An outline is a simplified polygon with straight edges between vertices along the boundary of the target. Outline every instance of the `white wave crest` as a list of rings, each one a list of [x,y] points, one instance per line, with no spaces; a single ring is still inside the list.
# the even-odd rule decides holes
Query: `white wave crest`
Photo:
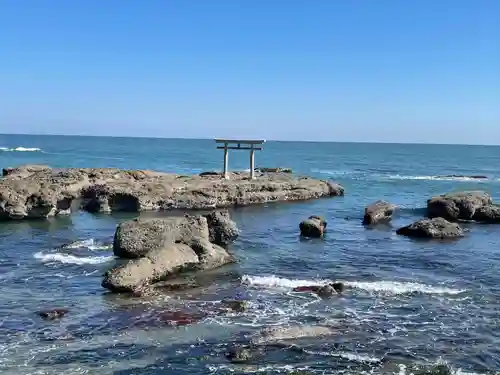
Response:
[[[99,264],[108,262],[113,260],[115,258],[112,256],[101,256],[83,257],[79,257],[72,255],[60,253],[51,253],[45,254],[41,252],[34,253],[34,258],[39,260],[43,263],[55,263],[57,262],[65,264],[74,264],[78,265],[89,264]]]
[[[347,281],[342,281],[345,286],[371,292],[382,292],[395,295],[400,294],[418,293],[425,294],[435,294],[439,295],[443,294],[456,295],[464,292],[465,290],[447,288],[445,287],[438,287],[412,282],[381,281],[369,282]],[[244,275],[241,282],[248,285],[275,288],[280,288],[291,289],[296,287],[314,285],[324,285],[332,280],[297,280],[282,278],[275,276],[254,276]]]
[[[10,148],[4,147],[0,147],[0,151],[7,152],[39,152],[43,151],[39,148],[29,148],[23,147],[19,146],[21,147]]]
[[[371,357],[366,355],[362,355],[354,353],[346,352],[320,352],[310,351],[306,350],[305,352],[309,354],[316,355],[325,356],[338,357],[343,358],[350,361],[362,363],[377,363],[381,362],[381,359],[375,357]]]
[[[401,180],[422,180],[443,181],[447,181],[468,182],[472,181],[481,182],[486,182],[491,180],[487,178],[477,178],[465,176],[428,176],[424,175],[420,176],[402,175],[396,174],[398,175],[391,175],[387,176],[388,179]]]
[[[90,250],[104,250],[109,249],[113,246],[110,244],[104,244],[99,242],[92,238],[89,239],[81,240],[80,240],[72,242],[68,244],[62,246],[62,248],[67,249],[71,249],[86,248]]]

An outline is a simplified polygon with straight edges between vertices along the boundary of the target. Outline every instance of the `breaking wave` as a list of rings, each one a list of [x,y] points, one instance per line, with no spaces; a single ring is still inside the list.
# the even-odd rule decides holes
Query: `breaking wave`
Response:
[[[49,253],[45,254],[41,252],[34,253],[34,258],[39,260],[43,263],[54,263],[73,264],[77,265],[92,264],[99,264],[109,262],[115,259],[113,256],[100,256],[80,257],[68,254],[58,253]]]
[[[452,295],[456,295],[464,292],[466,290],[436,286],[432,286],[414,282],[379,281],[371,282],[349,281],[343,281],[345,286],[370,292],[375,292],[391,294],[407,294],[414,293],[440,295],[447,294]],[[324,285],[332,280],[298,280],[283,278],[275,276],[256,276],[244,275],[242,278],[242,283],[247,285],[274,288],[278,288],[291,289],[296,287],[312,285]]]
[[[4,147],[0,147],[0,151],[5,152],[39,152],[43,151],[39,148],[27,148],[23,147],[19,146],[21,147],[10,148]]]
[[[499,179],[486,176],[446,175],[438,176],[440,175],[411,175],[393,174],[375,173],[356,171],[311,169],[311,172],[330,176],[338,178],[346,178],[358,180],[374,180],[378,181],[385,180],[413,180],[436,181],[474,182],[486,182],[499,181]]]
[[[86,248],[93,251],[98,250],[106,250],[111,248],[112,246],[111,244],[107,244],[97,241],[93,238],[89,238],[91,239],[80,240],[72,242],[68,244],[62,246],[63,249],[73,249]]]

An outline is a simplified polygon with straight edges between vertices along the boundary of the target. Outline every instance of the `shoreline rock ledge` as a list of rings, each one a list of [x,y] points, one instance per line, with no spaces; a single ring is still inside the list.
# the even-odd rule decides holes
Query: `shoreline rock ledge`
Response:
[[[259,174],[255,180],[249,180],[247,174],[232,172],[227,180],[218,175],[196,175],[188,176],[144,170],[123,170],[111,168],[70,168],[58,169],[42,165],[25,165],[19,167],[3,169],[3,176],[0,180],[0,220],[40,219],[60,215],[69,215],[73,209],[80,209],[91,212],[104,212],[125,211],[129,212],[148,211],[226,208],[271,202],[305,200],[331,196],[342,196],[345,189],[341,186],[329,181],[297,176],[282,172],[268,172]]]
[[[223,247],[237,238],[239,233],[235,223],[231,219],[226,211],[215,211],[205,215],[186,215],[182,217],[173,217],[158,219],[143,219],[139,218],[121,223],[117,228],[114,236],[113,249],[114,255],[128,261],[107,271],[102,282],[103,287],[113,292],[142,294],[148,292],[153,284],[185,272],[189,272],[212,269],[235,261],[233,256]]]

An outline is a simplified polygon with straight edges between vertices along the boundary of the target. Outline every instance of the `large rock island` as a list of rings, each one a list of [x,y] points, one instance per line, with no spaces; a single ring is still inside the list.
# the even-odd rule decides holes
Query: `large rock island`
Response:
[[[3,176],[0,180],[0,220],[33,219],[69,214],[74,209],[80,209],[92,212],[126,211],[130,212],[181,209],[210,209],[270,202],[304,200],[323,197],[343,195],[344,189],[339,185],[328,181],[296,176],[290,173],[276,172],[257,173],[255,180],[250,180],[247,173],[232,172],[229,179],[224,179],[218,174],[207,174],[188,176],[143,170],[123,170],[111,168],[73,168],[57,169],[41,165],[28,165],[19,167],[3,169]]]

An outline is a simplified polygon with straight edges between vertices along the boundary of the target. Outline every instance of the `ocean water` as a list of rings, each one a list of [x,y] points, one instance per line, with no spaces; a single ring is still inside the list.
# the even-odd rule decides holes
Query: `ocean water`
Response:
[[[346,187],[345,197],[241,208],[231,211],[241,230],[241,236],[230,248],[239,262],[204,276],[202,288],[150,298],[129,298],[108,294],[100,285],[103,273],[115,263],[110,246],[116,224],[137,215],[94,215],[82,213],[46,221],[0,223],[0,281],[3,295],[0,307],[0,374],[155,374],[284,374],[303,369],[308,374],[409,374],[415,364],[448,363],[457,374],[500,372],[500,226],[467,224],[470,231],[463,239],[452,241],[416,241],[395,235],[396,228],[421,218],[428,197],[453,190],[481,189],[500,200],[500,147],[420,145],[268,142],[256,156],[256,165],[290,167],[297,173],[335,181]],[[211,140],[188,140],[1,135],[0,140],[0,166],[5,167],[29,163],[46,164],[56,167],[117,167],[131,169],[152,169],[186,174],[222,168],[222,154]],[[248,365],[229,364],[223,355],[230,346],[264,327],[321,324],[335,328],[334,336],[292,342],[303,350],[275,349]],[[222,298],[243,298],[249,300],[249,308],[245,313],[215,314],[187,326],[169,326],[164,318],[176,310],[188,314],[216,311]],[[367,229],[360,225],[365,205],[380,198],[401,206],[390,225]],[[343,280],[347,286],[344,297],[323,300],[290,291],[295,286],[328,281]],[[301,240],[298,235],[298,223],[312,214],[322,215],[328,220],[328,233],[323,240]],[[35,314],[38,310],[59,307],[70,309],[68,315],[57,321],[44,321]],[[248,169],[247,152],[230,152],[230,169]],[[487,181],[436,176],[451,175],[488,175]]]

